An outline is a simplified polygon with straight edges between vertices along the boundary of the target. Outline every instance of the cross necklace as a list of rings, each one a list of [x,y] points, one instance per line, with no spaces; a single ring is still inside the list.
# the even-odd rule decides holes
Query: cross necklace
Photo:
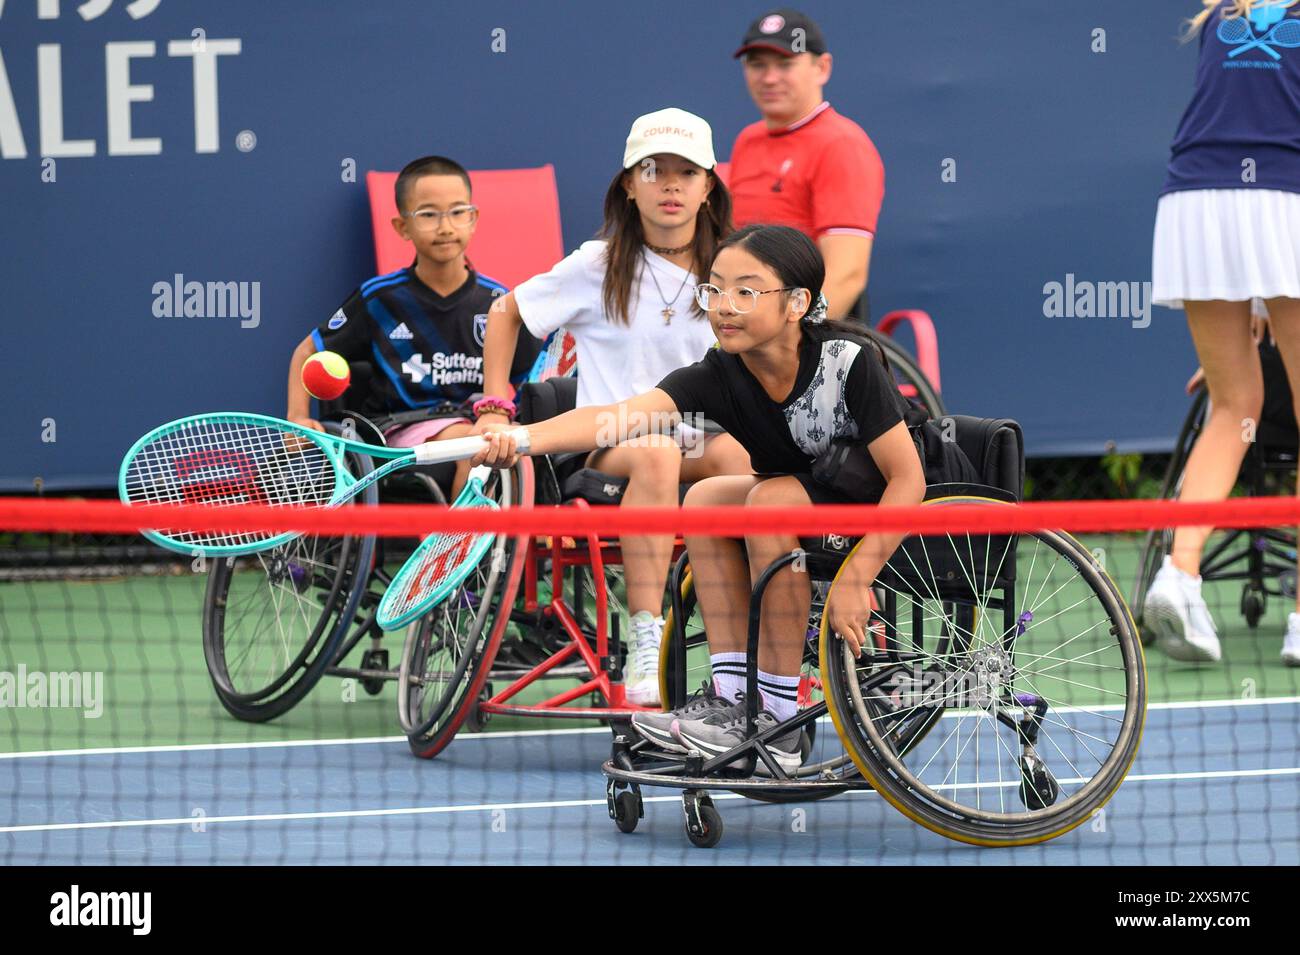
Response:
[[[663,317],[666,325],[670,324],[676,312],[673,307],[691,276],[689,270],[678,291],[672,299],[665,298],[654,271],[647,259],[643,266],[649,270],[657,292],[665,306],[660,313]]]

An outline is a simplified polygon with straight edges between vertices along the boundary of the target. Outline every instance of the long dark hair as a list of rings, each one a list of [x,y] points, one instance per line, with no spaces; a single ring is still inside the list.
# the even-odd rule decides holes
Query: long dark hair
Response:
[[[602,302],[607,318],[624,325],[629,325],[632,288],[643,261],[642,250],[645,240],[640,214],[635,201],[628,201],[624,180],[629,171],[623,170],[615,176],[607,192],[604,203],[604,222],[598,236],[607,240],[606,271],[602,286]],[[707,277],[721,240],[733,230],[731,198],[729,192],[713,170],[707,170],[712,187],[707,200],[697,213],[692,255],[691,271],[701,282]],[[692,300],[691,312],[694,317],[702,319],[703,313]]]
[[[819,249],[805,234],[789,226],[754,223],[730,234],[718,247],[718,251],[734,246],[742,248],[776,273],[782,286],[790,288],[805,288],[810,292],[809,305],[800,321],[802,328],[815,325],[872,345],[883,365],[889,367],[881,347],[864,334],[860,326],[837,320],[814,320],[809,317],[821,292],[825,278],[825,265]],[[790,292],[782,292],[782,303],[788,301]]]

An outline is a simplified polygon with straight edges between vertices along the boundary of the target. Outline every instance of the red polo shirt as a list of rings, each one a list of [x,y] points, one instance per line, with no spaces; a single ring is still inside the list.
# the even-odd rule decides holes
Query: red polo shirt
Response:
[[[785,128],[769,129],[762,120],[742,129],[733,147],[727,186],[733,195],[734,220],[738,227],[757,222],[789,225],[799,229],[815,241],[826,234],[853,234],[874,237],[884,191],[884,167],[876,148],[861,127],[822,102],[811,114]]]

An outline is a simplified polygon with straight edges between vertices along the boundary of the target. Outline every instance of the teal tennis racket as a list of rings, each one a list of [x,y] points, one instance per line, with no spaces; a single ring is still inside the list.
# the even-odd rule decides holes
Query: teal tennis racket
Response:
[[[376,446],[323,433],[269,416],[240,413],[211,413],[181,419],[158,427],[138,440],[126,454],[119,472],[119,497],[131,505],[184,504],[218,507],[248,504],[293,508],[331,508],[343,504],[392,473],[412,465],[445,463],[470,458],[486,446],[483,437],[475,436],[425,443],[409,449]],[[143,535],[161,546],[187,555],[232,556],[272,549],[298,536],[299,532],[162,530],[147,530]],[[350,473],[344,461],[348,451],[365,454],[388,462],[358,478]],[[527,452],[527,433],[521,429],[514,433],[522,454]]]
[[[393,577],[379,604],[376,619],[379,626],[386,631],[397,629],[426,614],[453,593],[482,561],[496,538],[494,533],[454,532],[430,534]],[[472,470],[463,489],[451,506],[457,508],[499,509],[500,504],[485,494],[485,486],[491,475],[491,468],[481,467]]]

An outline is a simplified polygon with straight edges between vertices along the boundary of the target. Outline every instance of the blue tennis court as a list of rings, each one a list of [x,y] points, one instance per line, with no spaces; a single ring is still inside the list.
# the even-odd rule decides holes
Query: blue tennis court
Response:
[[[607,816],[599,765],[608,752],[609,732],[603,728],[464,735],[435,762],[412,761],[403,738],[389,738],[11,754],[0,792],[5,857],[14,862],[193,864],[421,864],[849,864],[905,861],[918,864],[1223,865],[1300,863],[1300,750],[1294,733],[1278,739],[1279,729],[1300,720],[1300,697],[1214,703],[1156,704],[1149,710],[1142,748],[1125,784],[1095,820],[1045,845],[997,851],[960,845],[920,828],[870,793],[849,794],[818,803],[770,807],[727,794],[717,796],[727,835],[713,851],[693,849],[683,836],[680,797],[669,791],[646,791],[646,817],[633,835],[619,834]]]

